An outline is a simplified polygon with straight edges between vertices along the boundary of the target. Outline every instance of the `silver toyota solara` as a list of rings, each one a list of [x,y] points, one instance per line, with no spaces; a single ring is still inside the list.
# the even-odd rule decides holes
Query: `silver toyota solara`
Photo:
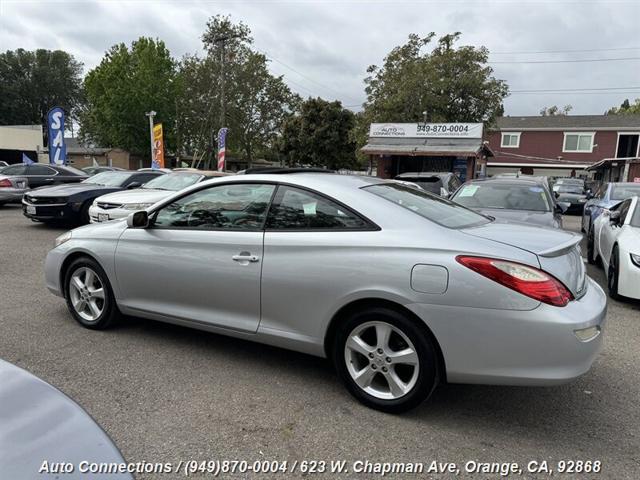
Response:
[[[61,235],[46,259],[46,282],[50,291],[64,298],[73,317],[86,328],[105,329],[125,314],[198,328],[330,358],[350,393],[367,406],[390,412],[404,411],[424,401],[439,382],[514,385],[552,385],[569,381],[588,371],[601,346],[607,299],[601,288],[586,275],[579,247],[580,235],[558,230],[499,223],[447,200],[387,179],[320,173],[286,173],[226,177],[197,184],[123,220],[85,226]]]

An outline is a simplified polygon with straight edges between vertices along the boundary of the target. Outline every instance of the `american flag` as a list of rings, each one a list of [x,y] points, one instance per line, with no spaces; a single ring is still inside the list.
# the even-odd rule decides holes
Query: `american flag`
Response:
[[[219,130],[218,135],[218,171],[224,171],[225,167],[226,140],[226,136],[228,128],[224,127]]]

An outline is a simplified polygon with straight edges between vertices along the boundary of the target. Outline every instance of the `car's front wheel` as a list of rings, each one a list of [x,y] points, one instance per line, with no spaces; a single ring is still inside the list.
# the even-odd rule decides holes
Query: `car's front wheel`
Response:
[[[112,325],[120,316],[107,275],[95,260],[86,257],[77,259],[70,265],[65,274],[65,296],[67,305],[75,320],[85,327],[92,329],[105,329]]]
[[[608,276],[608,289],[610,297],[614,299],[620,299],[620,296],[618,292],[619,270],[619,260],[618,247],[614,246],[609,263]]]
[[[386,308],[373,308],[351,315],[338,329],[333,349],[333,359],[340,377],[352,395],[369,407],[391,413],[398,413],[414,408],[429,397],[437,383],[438,359],[435,347],[429,335],[413,320],[394,310]]]

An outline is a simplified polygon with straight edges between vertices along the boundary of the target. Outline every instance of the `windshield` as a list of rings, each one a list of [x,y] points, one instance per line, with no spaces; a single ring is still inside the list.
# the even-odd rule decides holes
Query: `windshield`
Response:
[[[197,173],[172,173],[174,174],[162,175],[157,177],[145,184],[143,188],[148,189],[154,189],[176,191],[180,190],[196,183],[201,177],[201,175]]]
[[[65,165],[63,168],[63,169],[76,175],[79,175],[86,176],[86,172],[71,166]]]
[[[611,200],[623,200],[636,195],[640,195],[640,184],[636,185],[627,185],[613,186],[611,193]]]
[[[120,186],[131,176],[131,172],[118,172],[110,171],[108,172],[102,172],[95,175],[83,181],[82,183],[94,184],[106,186]]]
[[[450,228],[463,228],[485,224],[491,222],[488,218],[452,202],[426,192],[399,184],[378,184],[362,188],[393,203],[394,203],[440,225]]]
[[[532,185],[502,184],[478,184],[464,185],[452,198],[452,200],[469,208],[503,209],[547,212],[551,210],[550,205],[550,201],[543,187]]]
[[[565,185],[560,185],[553,189],[559,193],[564,193],[583,194],[584,191],[582,187],[579,185],[563,184]]]

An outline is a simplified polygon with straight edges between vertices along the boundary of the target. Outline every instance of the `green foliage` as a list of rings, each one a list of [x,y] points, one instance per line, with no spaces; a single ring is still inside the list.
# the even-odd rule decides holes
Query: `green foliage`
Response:
[[[367,99],[365,106],[366,117],[371,121],[396,122],[417,122],[425,120],[425,113],[428,120],[434,122],[478,122],[492,120],[509,90],[506,83],[493,77],[493,70],[487,64],[489,51],[483,47],[462,46],[455,48],[454,43],[460,38],[460,32],[440,37],[431,53],[424,51],[436,35],[432,32],[424,38],[414,34],[410,35],[407,43],[393,49],[387,56],[382,67],[373,65],[368,68],[369,76],[365,79]]]
[[[288,165],[311,165],[325,167],[332,169],[350,168],[354,166],[356,161],[355,152],[356,145],[351,133],[355,126],[355,114],[349,110],[343,108],[340,101],[329,102],[319,98],[310,98],[301,104],[298,113],[290,117],[285,121],[280,142],[282,154],[286,157]]]
[[[179,99],[179,119],[180,131],[184,133],[183,147],[185,152],[198,155],[207,150],[212,153],[215,134],[222,126],[228,127],[227,148],[228,154],[241,156],[250,163],[259,155],[263,156],[273,149],[283,121],[291,112],[299,101],[299,97],[292,93],[281,77],[272,76],[268,70],[266,57],[252,49],[253,40],[248,27],[242,22],[234,24],[229,17],[217,16],[208,20],[207,29],[202,38],[206,53],[203,59],[193,56],[183,59],[180,74],[182,87]],[[222,68],[224,68],[224,94],[225,117],[224,126],[221,118]]]
[[[61,106],[71,120],[75,119],[78,108],[82,100],[82,64],[69,54],[59,50],[52,51],[41,49],[33,51],[20,49],[0,54],[0,125],[21,124],[41,124],[46,127],[46,115],[51,108]]]
[[[640,114],[640,98],[636,98],[633,104],[630,103],[628,99],[625,99],[623,103],[618,107],[613,107],[606,112],[606,114],[613,114],[611,115],[618,114],[626,115]]]
[[[81,115],[81,136],[101,146],[119,147],[139,155],[150,156],[148,119],[144,113],[153,110],[157,112],[155,123],[163,123],[166,149],[171,150],[175,143],[174,126],[176,107],[176,91],[179,85],[176,81],[176,63],[162,41],[142,37],[132,43],[131,48],[122,43],[114,46],[108,51],[99,65],[88,73],[85,79],[86,106]]]
[[[571,110],[573,109],[572,105],[565,105],[562,109],[555,105],[549,107],[545,107],[540,110],[540,116],[561,116],[568,115]]]

